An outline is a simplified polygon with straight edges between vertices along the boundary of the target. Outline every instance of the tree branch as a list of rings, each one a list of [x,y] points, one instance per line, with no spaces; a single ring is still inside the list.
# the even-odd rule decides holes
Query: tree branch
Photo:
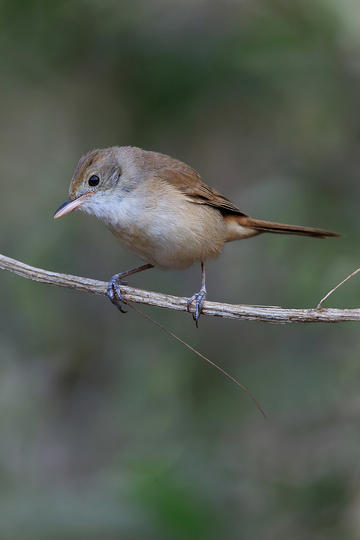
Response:
[[[300,322],[304,323],[317,322],[324,322],[329,323],[360,320],[360,309],[288,309],[276,306],[264,306],[236,305],[205,301],[202,313],[209,316],[218,316],[223,318],[253,320],[275,323],[289,323]],[[16,260],[0,254],[0,269],[7,270],[25,278],[40,282],[105,296],[108,283],[83,277],[53,272],[30,266]],[[186,311],[186,298],[173,296],[134,288],[122,285],[121,290],[125,300],[127,301],[180,311]]]

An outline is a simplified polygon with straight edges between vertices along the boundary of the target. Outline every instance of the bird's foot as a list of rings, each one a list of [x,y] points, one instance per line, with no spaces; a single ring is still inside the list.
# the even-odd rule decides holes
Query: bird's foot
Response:
[[[122,304],[126,303],[121,292],[120,287],[122,285],[127,285],[127,282],[123,278],[126,272],[113,275],[108,284],[107,291],[107,295],[110,300],[122,313],[126,313],[127,311],[123,309]]]
[[[205,299],[206,299],[207,293],[205,288],[201,288],[199,292],[194,294],[192,297],[187,300],[187,311],[190,312],[190,307],[193,301],[195,301],[195,310],[192,315],[197,327],[198,327],[198,323],[201,313]]]

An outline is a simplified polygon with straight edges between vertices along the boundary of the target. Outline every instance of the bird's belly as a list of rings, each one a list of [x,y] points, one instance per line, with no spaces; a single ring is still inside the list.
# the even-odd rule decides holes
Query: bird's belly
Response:
[[[114,225],[110,225],[110,229],[124,247],[146,262],[162,268],[173,269],[181,269],[189,267],[193,264],[219,255],[224,244],[225,234],[225,222],[220,212],[204,205],[196,205],[192,203],[186,203],[186,208],[176,207],[163,213],[157,211],[155,216],[149,213],[143,213],[136,219]]]

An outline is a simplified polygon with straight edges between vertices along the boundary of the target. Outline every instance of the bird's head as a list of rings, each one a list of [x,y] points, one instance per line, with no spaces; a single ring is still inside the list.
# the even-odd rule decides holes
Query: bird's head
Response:
[[[145,158],[146,152],[134,147],[111,147],[109,148],[93,150],[81,157],[76,167],[69,189],[69,199],[54,213],[54,218],[57,219],[77,209],[96,216],[104,221],[110,222],[112,213],[116,212],[117,206],[122,201],[132,192],[145,177],[148,169]]]
[[[77,209],[90,213],[97,214],[111,194],[114,196],[119,187],[122,170],[114,148],[106,148],[93,150],[81,157],[76,167],[69,189],[69,199],[62,205],[58,208],[53,217],[57,219]]]

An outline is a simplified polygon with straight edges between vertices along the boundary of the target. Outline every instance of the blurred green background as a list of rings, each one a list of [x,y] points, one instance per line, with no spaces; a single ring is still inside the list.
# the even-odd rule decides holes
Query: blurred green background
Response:
[[[167,153],[191,164],[210,183],[254,217],[336,230],[344,234],[343,239],[326,241],[266,235],[226,246],[220,260],[208,264],[208,299],[237,303],[311,307],[334,285],[358,266],[360,134],[360,5],[350,0],[219,0],[76,1],[2,0],[0,4],[0,112],[1,252],[35,266],[107,280],[114,273],[139,264],[137,259],[120,248],[110,233],[95,219],[76,213],[54,223],[52,213],[65,200],[72,172],[81,154],[95,147],[130,144]],[[202,318],[197,331],[190,316],[148,308],[147,312],[223,366],[252,390],[271,418],[265,422],[247,395],[168,336],[132,311],[122,317],[105,299],[38,284],[1,272],[0,379],[0,539],[279,539],[354,539],[360,537],[359,430],[360,337],[358,324],[285,326]],[[200,269],[181,272],[150,271],[130,279],[132,285],[187,296],[199,288]],[[338,307],[359,307],[359,281],[354,277],[326,303]]]

